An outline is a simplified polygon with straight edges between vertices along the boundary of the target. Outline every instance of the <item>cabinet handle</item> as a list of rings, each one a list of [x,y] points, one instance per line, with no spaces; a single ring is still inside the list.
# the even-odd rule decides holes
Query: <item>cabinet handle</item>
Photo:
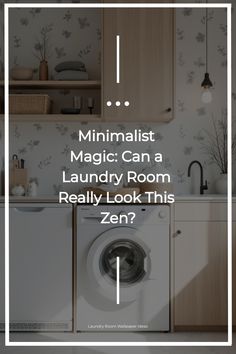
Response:
[[[182,231],[181,230],[177,230],[174,235],[175,237],[182,234]]]
[[[15,207],[14,209],[19,212],[41,212],[46,208],[42,207]]]
[[[166,112],[171,112],[172,109],[170,107],[166,109]]]

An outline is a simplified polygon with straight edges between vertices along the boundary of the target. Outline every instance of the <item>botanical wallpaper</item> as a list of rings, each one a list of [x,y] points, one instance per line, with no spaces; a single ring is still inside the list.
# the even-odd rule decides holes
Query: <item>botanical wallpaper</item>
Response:
[[[79,60],[85,63],[88,74],[90,79],[100,79],[100,61],[101,55],[100,51],[101,31],[101,18],[99,14],[99,10],[75,9],[68,9],[63,10],[59,9],[31,9],[25,10],[19,9],[10,11],[10,22],[14,23],[14,26],[10,27],[10,68],[14,65],[29,66],[35,68],[35,76],[37,77],[37,71],[39,63],[37,57],[39,53],[38,47],[40,40],[40,33],[43,31],[47,33],[49,42],[48,51],[49,77],[53,79],[55,73],[54,68],[57,63],[67,60]],[[31,35],[28,34],[30,30]]]
[[[151,153],[162,152],[164,157],[163,170],[167,170],[173,178],[176,193],[187,193],[191,189],[198,193],[199,178],[198,169],[194,170],[194,177],[190,180],[187,176],[187,167],[192,160],[198,159],[204,165],[204,178],[208,179],[209,185],[209,192],[214,192],[214,180],[220,174],[216,166],[210,163],[209,157],[204,154],[202,144],[206,138],[206,130],[212,130],[212,119],[218,120],[226,114],[226,66],[227,62],[226,41],[226,11],[219,9],[209,10],[208,25],[208,66],[213,86],[213,99],[211,104],[205,104],[201,102],[201,84],[205,71],[205,9],[177,9],[176,14],[176,110],[175,120],[167,124],[124,124],[91,123],[85,124],[60,122],[62,123],[11,123],[11,154],[17,153],[21,158],[25,158],[30,178],[36,180],[39,186],[39,194],[56,194],[61,187],[61,177],[63,169],[67,173],[76,172],[76,167],[87,172],[90,168],[89,164],[75,164],[71,166],[69,162],[69,153],[71,149],[77,150],[96,151],[104,149],[118,152],[124,149],[124,144],[94,144],[78,145],[78,129],[86,130],[92,128],[100,130],[110,128],[120,131],[126,131],[136,128],[156,131],[156,144],[132,144],[132,150],[137,151],[146,151]],[[38,31],[43,26],[49,26],[52,44],[52,54],[50,60],[50,67],[63,60],[76,58],[83,61],[88,69],[91,78],[98,78],[100,74],[100,52],[101,26],[98,13],[91,13],[87,10],[59,10],[50,14],[40,10],[18,10],[15,15],[14,25],[11,29],[10,47],[11,53],[11,64],[30,65],[37,69],[37,60],[32,54]],[[149,166],[142,164],[133,166],[120,164],[119,168],[123,170],[133,168],[143,171],[155,171],[156,165]],[[3,147],[3,125],[0,125],[0,142]],[[104,171],[107,166],[103,165],[95,168],[98,173]],[[71,191],[78,191],[79,186],[68,185]],[[233,96],[234,107],[236,102],[236,92]],[[125,148],[131,148],[126,142]],[[30,51],[26,55],[26,48]],[[234,82],[234,93],[236,87]]]
[[[55,74],[54,68],[58,63],[68,60],[79,60],[85,63],[87,71],[89,75],[89,79],[100,79],[100,70],[101,54],[100,50],[101,34],[101,18],[99,10],[93,9],[42,9],[38,8],[28,9],[19,9],[10,9],[10,23],[15,25],[10,26],[10,68],[16,65],[30,67],[34,69],[34,77],[38,78],[39,54],[39,44],[41,40],[40,32],[47,32],[48,40],[48,45],[47,56],[49,67],[49,78],[53,78]],[[0,1],[1,11],[4,2]],[[2,48],[0,53],[4,50]]]

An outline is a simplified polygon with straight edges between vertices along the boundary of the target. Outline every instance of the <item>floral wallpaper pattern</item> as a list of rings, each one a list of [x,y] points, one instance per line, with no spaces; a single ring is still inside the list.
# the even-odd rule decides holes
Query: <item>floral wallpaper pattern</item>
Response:
[[[33,67],[37,78],[39,65],[38,54],[40,50],[40,32],[46,32],[48,36],[48,53],[49,75],[52,80],[55,74],[54,67],[60,62],[66,60],[80,60],[85,63],[90,79],[100,79],[100,51],[101,29],[101,17],[99,10],[93,9],[91,10],[82,9],[10,9],[10,23],[14,23],[14,26],[10,26],[10,68],[16,65]]]
[[[219,119],[226,113],[226,61],[227,57],[226,44],[226,10],[214,9],[209,12],[208,38],[209,48],[209,61],[208,65],[213,85],[213,102],[207,106],[201,102],[201,83],[205,70],[205,9],[178,9],[176,13],[176,86],[175,118],[170,124],[119,124],[89,123],[85,125],[78,123],[11,123],[11,154],[16,153],[25,159],[30,178],[36,180],[39,185],[39,194],[57,194],[61,187],[61,171],[68,173],[76,172],[76,168],[87,172],[91,167],[85,163],[70,165],[69,160],[70,149],[85,149],[90,152],[105,149],[109,151],[120,151],[124,148],[124,144],[102,144],[78,145],[78,129],[86,130],[92,128],[100,130],[110,128],[120,131],[127,131],[138,127],[148,131],[152,129],[156,135],[156,144],[132,144],[132,151],[146,151],[152,154],[158,151],[163,153],[164,158],[163,169],[168,170],[173,177],[176,193],[188,193],[191,187],[196,193],[199,180],[198,171],[194,170],[194,177],[191,182],[187,175],[188,164],[196,158],[204,164],[204,176],[209,182],[209,192],[214,192],[214,180],[219,173],[215,165],[210,164],[207,156],[203,154],[201,145],[206,137],[205,131],[212,129],[211,118]],[[62,60],[72,59],[72,56],[84,61],[89,71],[94,78],[100,76],[100,52],[101,28],[98,14],[91,14],[85,11],[59,10],[49,16],[39,9],[19,10],[15,15],[15,24],[12,28],[10,42],[12,55],[10,63],[24,64],[26,59],[25,52],[26,41],[31,44],[32,52],[35,41],[35,36],[43,25],[52,25],[51,39],[52,43],[51,67]],[[119,167],[122,171],[131,167],[140,171],[155,170],[155,163],[151,166],[143,165],[128,166],[121,163]],[[33,55],[27,56],[27,65],[32,65],[37,69],[37,61]],[[0,143],[3,147],[3,125],[0,124]],[[70,191],[78,191],[79,186],[65,187]],[[94,167],[98,173],[104,170],[107,166]],[[234,81],[233,105],[236,103],[236,90]],[[29,30],[34,35],[29,36]],[[0,55],[3,47],[0,46]]]

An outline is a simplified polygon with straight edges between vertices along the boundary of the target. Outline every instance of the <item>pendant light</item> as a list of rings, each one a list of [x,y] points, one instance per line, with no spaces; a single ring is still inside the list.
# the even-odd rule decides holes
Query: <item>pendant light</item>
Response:
[[[206,55],[206,70],[203,81],[202,80],[201,86],[203,90],[201,97],[202,102],[205,103],[210,103],[212,100],[212,94],[210,89],[211,89],[213,85],[210,79],[208,71],[208,8],[206,8],[205,23],[205,37],[206,49],[205,47]]]

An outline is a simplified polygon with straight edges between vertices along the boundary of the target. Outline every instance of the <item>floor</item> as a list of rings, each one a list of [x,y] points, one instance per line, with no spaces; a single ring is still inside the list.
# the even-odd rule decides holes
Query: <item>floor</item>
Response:
[[[0,334],[0,353],[3,354],[118,354],[116,353],[125,354],[215,354],[232,354],[236,352],[236,332],[233,336],[233,347],[162,347],[82,347],[43,347],[39,348],[35,347],[4,347],[4,334]],[[226,338],[224,333],[183,333],[159,334],[155,333],[141,334],[104,334],[92,334],[94,340],[101,341],[105,340],[114,341],[124,340],[135,341],[185,341],[225,341]],[[13,341],[39,341],[58,341],[58,335],[54,334],[43,334],[39,335],[20,334],[16,334],[10,339]],[[78,334],[77,336],[73,335],[61,335],[63,336],[62,340],[77,341],[91,341],[91,334]]]

